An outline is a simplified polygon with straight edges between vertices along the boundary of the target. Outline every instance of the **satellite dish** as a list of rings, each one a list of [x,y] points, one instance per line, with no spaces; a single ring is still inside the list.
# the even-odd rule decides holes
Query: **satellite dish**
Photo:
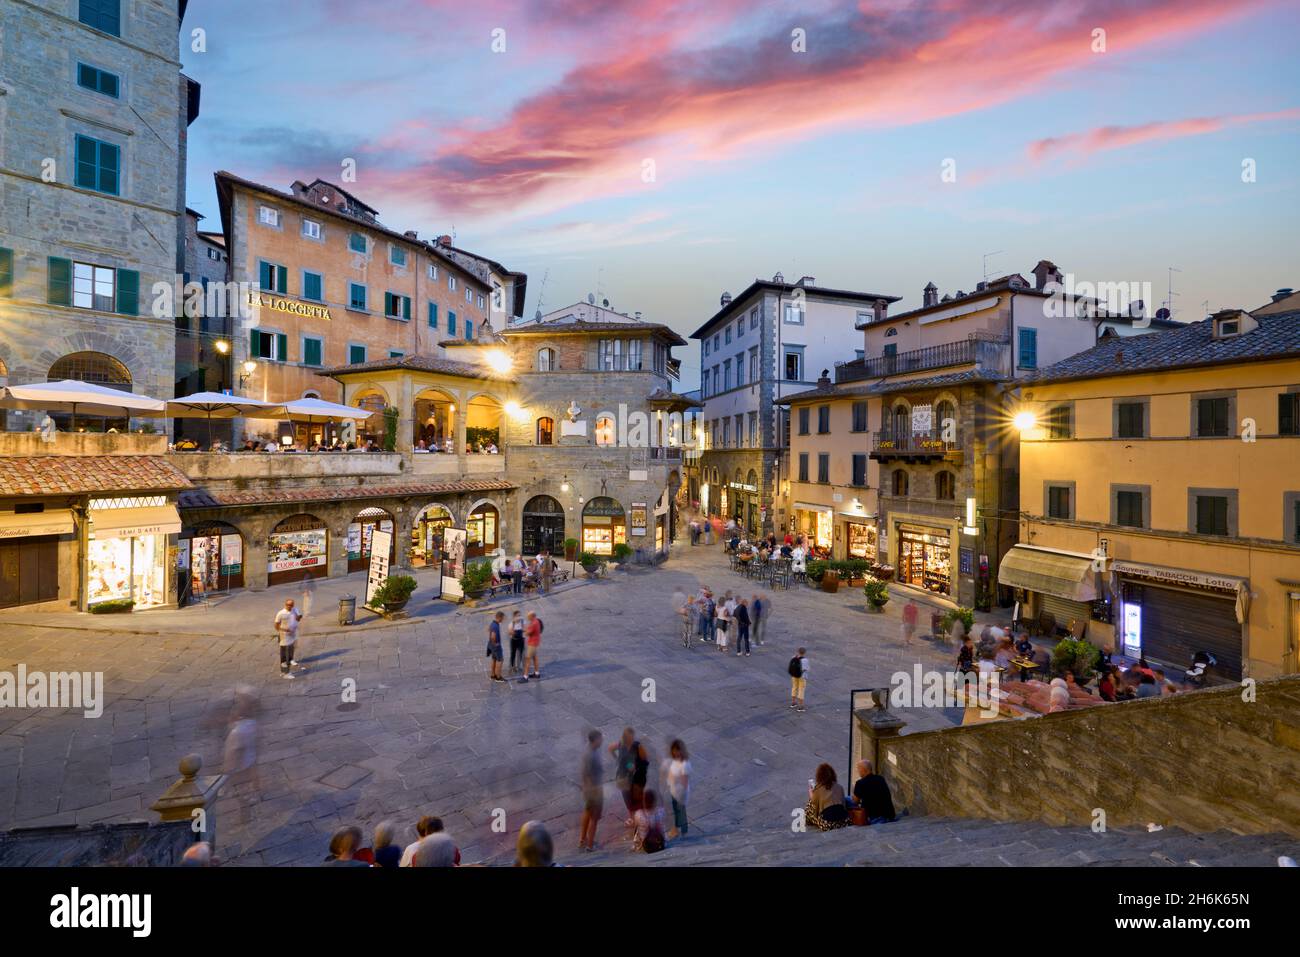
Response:
[[[606,308],[608,308],[610,304],[609,300],[606,298],[602,300],[602,306]]]
[[[593,293],[588,293],[587,300],[588,304],[595,305],[595,297]]]

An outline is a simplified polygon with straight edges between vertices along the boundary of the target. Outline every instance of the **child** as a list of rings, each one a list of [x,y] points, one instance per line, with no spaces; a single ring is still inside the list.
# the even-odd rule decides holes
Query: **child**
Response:
[[[806,680],[809,670],[809,664],[806,655],[806,648],[800,646],[788,666],[788,672],[791,678],[791,697],[790,708],[801,712],[805,711],[804,701],[805,703]]]
[[[663,808],[659,804],[655,790],[646,790],[643,795],[641,808],[634,813],[635,829],[634,850],[654,853],[663,849],[665,845]]]

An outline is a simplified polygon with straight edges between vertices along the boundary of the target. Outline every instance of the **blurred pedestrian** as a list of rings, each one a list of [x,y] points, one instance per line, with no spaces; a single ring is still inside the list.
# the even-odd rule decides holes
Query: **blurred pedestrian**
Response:
[[[380,822],[375,828],[372,848],[374,861],[374,866],[385,868],[398,868],[403,854],[403,849],[396,842],[396,826],[394,822],[387,820]]]
[[[295,601],[291,598],[286,600],[284,606],[275,616],[274,626],[278,636],[280,659],[280,668],[282,677],[290,679],[294,678],[292,670],[298,663],[295,657],[299,624],[302,616],[295,608]]]
[[[914,599],[910,597],[902,612],[902,636],[905,645],[912,645],[919,613],[919,608]]]
[[[809,671],[809,665],[806,648],[800,646],[788,666],[788,673],[791,678],[791,699],[790,708],[801,712],[805,711],[806,682]]]
[[[524,621],[517,608],[512,614],[510,625],[510,672],[514,674],[518,673],[523,665],[525,657]]]
[[[335,831],[329,845],[329,854],[322,866],[363,867],[370,866],[366,861],[358,859],[356,855],[362,850],[361,845],[363,839],[361,829],[355,826],[349,825]]]
[[[541,821],[533,820],[527,822],[521,827],[517,842],[515,867],[547,867],[554,866],[554,846],[549,832]]]
[[[750,656],[751,649],[750,644],[750,629],[751,621],[746,601],[742,596],[736,603],[734,614],[734,619],[737,625],[736,655],[740,656],[743,652],[746,656]]]
[[[684,742],[674,738],[669,747],[670,758],[667,764],[666,776],[673,815],[673,828],[668,837],[685,836],[688,830],[687,807],[690,792],[692,767]]]
[[[525,657],[524,666],[525,674],[520,681],[527,681],[529,677],[529,670],[531,665],[531,677],[540,679],[539,655],[543,626],[542,620],[531,609],[527,614],[527,621],[525,627]]]
[[[603,739],[601,732],[593,729],[587,735],[587,749],[581,762],[581,784],[583,795],[583,810],[580,827],[579,850],[594,851],[596,847],[596,835],[599,822],[603,812],[603,795],[604,773],[601,755],[601,746]]]
[[[666,843],[664,832],[664,812],[659,803],[657,793],[653,790],[646,790],[643,796],[642,805],[634,814],[635,831],[633,845],[633,850],[654,853],[662,850]]]
[[[505,612],[497,611],[488,626],[488,636],[486,654],[490,661],[490,681],[505,681],[501,674],[502,664],[504,658],[501,631]]]
[[[635,827],[634,814],[640,808],[648,773],[649,761],[648,753],[640,741],[636,739],[634,728],[629,726],[625,728],[619,741],[609,747],[615,761],[615,782],[622,795],[627,813],[625,824],[629,829]]]
[[[749,611],[751,619],[754,642],[758,645],[762,645],[767,622],[771,612],[770,598],[761,593],[755,593]]]

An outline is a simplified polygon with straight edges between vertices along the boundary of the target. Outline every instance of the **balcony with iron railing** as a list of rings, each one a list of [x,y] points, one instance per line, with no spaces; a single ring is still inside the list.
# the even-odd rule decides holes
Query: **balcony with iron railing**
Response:
[[[958,429],[938,429],[915,431],[883,431],[874,433],[871,457],[878,460],[892,459],[927,460],[944,458],[955,459],[961,456],[961,435]]]
[[[963,339],[890,355],[885,355],[836,364],[836,381],[843,383],[971,364],[990,371],[1001,371],[1009,356],[1009,338],[992,333],[976,332]]]

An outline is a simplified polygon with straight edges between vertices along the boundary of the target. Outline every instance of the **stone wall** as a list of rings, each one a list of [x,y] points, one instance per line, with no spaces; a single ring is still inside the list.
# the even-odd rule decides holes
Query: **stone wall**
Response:
[[[871,726],[880,724],[880,710],[855,711],[861,743],[854,758],[876,755],[877,767],[890,782],[896,806],[912,813],[999,820],[1036,820],[1063,826],[1091,826],[1095,809],[1104,810],[1108,827],[1156,824],[1201,832],[1224,828],[1243,833],[1282,832],[1300,836],[1300,675],[1259,681],[1253,703],[1243,701],[1243,688],[1232,686],[1042,716],[897,736],[872,736]]]

